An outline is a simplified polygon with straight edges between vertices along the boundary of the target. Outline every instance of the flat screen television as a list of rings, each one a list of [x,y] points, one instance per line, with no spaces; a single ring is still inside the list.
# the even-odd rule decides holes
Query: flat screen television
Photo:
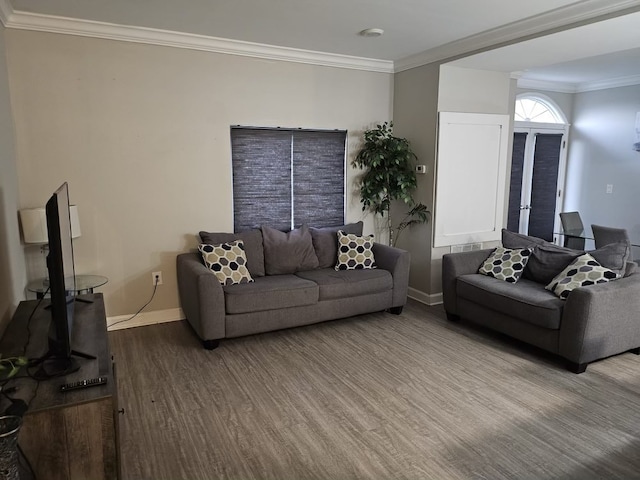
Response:
[[[80,367],[71,356],[80,356],[86,358],[96,358],[72,349],[72,336],[75,310],[76,306],[75,287],[75,276],[68,183],[64,182],[53,194],[46,204],[46,218],[49,247],[49,252],[47,258],[47,266],[49,278],[49,284],[51,320],[49,332],[49,352],[43,358],[45,374],[49,376],[55,376],[73,372]]]
[[[49,338],[49,347],[51,355],[61,359],[71,358],[71,337],[75,304],[73,295],[75,288],[75,277],[68,188],[68,184],[64,183],[54,193],[46,204],[46,214],[49,251],[47,258],[47,264],[49,279],[49,290],[51,301],[50,307],[52,319]]]

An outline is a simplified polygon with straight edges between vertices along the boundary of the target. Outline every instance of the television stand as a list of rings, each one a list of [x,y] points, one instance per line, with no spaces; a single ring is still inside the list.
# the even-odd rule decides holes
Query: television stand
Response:
[[[74,318],[74,330],[72,344],[83,359],[83,352],[95,352],[95,361],[80,361],[73,359],[79,366],[78,371],[50,379],[37,382],[27,377],[11,380],[9,385],[17,388],[12,398],[21,399],[29,404],[18,439],[20,447],[31,464],[37,479],[59,480],[83,479],[116,480],[120,477],[118,435],[118,422],[119,418],[114,363],[110,352],[106,324],[106,318],[102,293],[82,296],[94,303],[76,303]],[[26,354],[29,359],[45,356],[49,349],[48,340],[50,313],[40,305],[29,322],[29,317],[39,301],[33,300],[20,303],[0,342],[0,351],[4,354],[21,355],[29,337]],[[108,379],[107,384],[61,393],[60,385],[102,376]],[[5,410],[10,403],[0,396],[0,412]],[[20,477],[26,480],[30,477],[24,471],[25,475]]]

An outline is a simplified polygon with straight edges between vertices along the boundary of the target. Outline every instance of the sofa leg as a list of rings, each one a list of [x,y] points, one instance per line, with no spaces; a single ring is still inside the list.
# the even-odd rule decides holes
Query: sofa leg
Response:
[[[398,306],[396,307],[392,307],[387,310],[390,313],[395,315],[399,315],[401,314],[403,310],[403,306]]]
[[[204,348],[208,350],[212,350],[217,348],[218,347],[220,342],[216,339],[217,340],[203,340],[202,343]]]
[[[567,368],[572,372],[578,374],[582,373],[586,370],[588,363],[582,363],[568,362]]]
[[[630,350],[628,351],[636,355],[640,355],[640,347],[636,348]]]
[[[457,322],[461,319],[460,318],[458,315],[447,312],[446,313],[447,319],[452,322]]]

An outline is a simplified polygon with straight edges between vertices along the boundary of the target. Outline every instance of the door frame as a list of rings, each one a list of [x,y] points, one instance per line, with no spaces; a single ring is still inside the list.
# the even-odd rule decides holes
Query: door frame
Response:
[[[558,174],[556,188],[556,214],[554,218],[554,243],[560,244],[559,236],[555,234],[561,230],[561,225],[558,213],[562,211],[564,205],[566,173],[567,167],[567,142],[569,130],[569,124],[553,124],[547,123],[515,121],[513,133],[528,133],[525,146],[521,195],[520,205],[521,211],[519,226],[519,233],[528,234],[529,209],[522,209],[523,206],[530,206],[531,198],[531,186],[533,171],[533,163],[535,147],[535,135],[539,133],[548,134],[562,134],[561,146],[558,167]]]

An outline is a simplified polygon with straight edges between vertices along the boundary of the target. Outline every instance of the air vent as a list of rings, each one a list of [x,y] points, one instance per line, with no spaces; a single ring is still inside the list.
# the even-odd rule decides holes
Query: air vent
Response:
[[[456,245],[452,245],[451,248],[451,253],[456,253],[472,251],[481,250],[482,248],[482,243],[471,243],[473,244]]]

